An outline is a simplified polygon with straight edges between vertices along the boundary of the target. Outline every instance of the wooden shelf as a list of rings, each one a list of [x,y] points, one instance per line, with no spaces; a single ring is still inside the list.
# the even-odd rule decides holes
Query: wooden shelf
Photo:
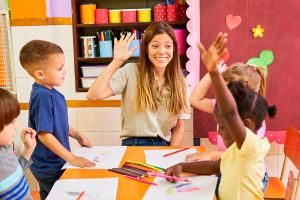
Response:
[[[89,0],[72,0],[72,6],[73,36],[74,56],[75,78],[76,92],[87,92],[89,88],[82,88],[80,77],[82,74],[80,67],[83,65],[103,63],[110,63],[113,59],[113,57],[103,58],[102,57],[88,58],[82,57],[80,45],[81,46],[80,36],[95,35],[97,31],[108,29],[132,28],[143,29],[153,23],[157,23],[155,21],[149,22],[120,23],[83,24],[78,23],[80,22],[79,18],[80,14],[79,7],[80,3],[89,3]],[[96,2],[98,7],[105,7],[109,9],[130,8],[136,7],[139,8],[145,8],[147,7],[153,10],[153,6],[157,4],[157,0],[131,0],[130,2],[126,1],[118,0],[100,0]],[[184,20],[180,21],[165,21],[170,25],[175,28],[177,27],[184,28],[188,22],[188,20]],[[188,60],[187,55],[180,55],[180,61],[183,66]],[[137,62],[140,57],[138,56],[136,57],[131,57],[127,60],[132,60],[128,62]]]
[[[110,61],[114,58],[112,57],[105,57],[107,58],[100,57],[90,58],[78,57],[77,60],[78,62],[82,62],[95,61]],[[137,57],[131,57],[127,60],[135,60],[139,59],[139,56],[135,56]],[[180,55],[180,59],[188,59],[186,55]]]
[[[75,27],[79,27],[77,28],[84,27],[115,27],[132,26],[143,25],[147,26],[151,24],[156,21],[151,21],[153,22],[141,22],[125,23],[110,23],[90,24],[75,24]],[[189,21],[188,20],[184,20],[182,21],[166,21],[166,23],[171,24],[185,24]]]
[[[78,88],[78,92],[88,92],[89,88]]]

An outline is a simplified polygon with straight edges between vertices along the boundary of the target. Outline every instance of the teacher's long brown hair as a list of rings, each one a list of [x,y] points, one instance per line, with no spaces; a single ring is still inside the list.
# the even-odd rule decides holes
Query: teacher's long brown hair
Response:
[[[139,68],[138,87],[135,99],[135,108],[138,110],[148,109],[155,113],[157,112],[160,98],[156,95],[159,89],[153,86],[153,81],[155,81],[153,70],[151,63],[147,54],[147,46],[153,39],[156,35],[163,34],[168,34],[172,38],[174,47],[173,57],[169,64],[167,65],[165,73],[166,83],[170,90],[170,95],[168,99],[166,107],[172,115],[178,115],[182,109],[186,113],[190,112],[189,111],[187,92],[187,84],[181,70],[178,49],[178,45],[176,37],[174,32],[171,26],[164,22],[155,22],[150,25],[146,30],[142,39]]]

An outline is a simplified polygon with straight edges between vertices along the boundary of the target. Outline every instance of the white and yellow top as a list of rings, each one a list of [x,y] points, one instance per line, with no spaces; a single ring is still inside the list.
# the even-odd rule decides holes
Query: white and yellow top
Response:
[[[122,141],[123,140],[130,137],[155,137],[159,136],[166,141],[170,142],[171,136],[171,129],[176,126],[177,119],[190,119],[190,114],[185,114],[183,109],[179,115],[171,115],[166,107],[166,103],[169,99],[169,88],[170,87],[166,86],[161,93],[158,92],[162,100],[159,105],[157,113],[153,113],[153,112],[147,109],[137,112],[134,107],[135,97],[138,86],[138,63],[130,63],[117,70],[111,79],[109,85],[113,91],[115,95],[121,94],[121,117],[122,133],[120,137]],[[159,87],[157,80],[155,78],[154,86]],[[187,95],[189,92],[187,89]],[[187,100],[188,103],[188,97]]]

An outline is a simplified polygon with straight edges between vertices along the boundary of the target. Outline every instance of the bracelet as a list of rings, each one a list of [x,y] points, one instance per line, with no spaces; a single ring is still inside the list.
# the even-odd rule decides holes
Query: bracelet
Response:
[[[78,132],[77,130],[76,140],[78,140]]]

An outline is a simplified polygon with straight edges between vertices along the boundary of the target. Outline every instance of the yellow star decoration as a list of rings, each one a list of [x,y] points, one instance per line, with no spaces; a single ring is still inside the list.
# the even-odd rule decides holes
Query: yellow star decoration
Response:
[[[262,34],[265,30],[263,27],[262,29],[260,25],[257,25],[257,27],[252,29],[252,32],[254,32],[253,36],[255,37],[255,38],[259,36],[259,37],[263,37],[263,34]]]

